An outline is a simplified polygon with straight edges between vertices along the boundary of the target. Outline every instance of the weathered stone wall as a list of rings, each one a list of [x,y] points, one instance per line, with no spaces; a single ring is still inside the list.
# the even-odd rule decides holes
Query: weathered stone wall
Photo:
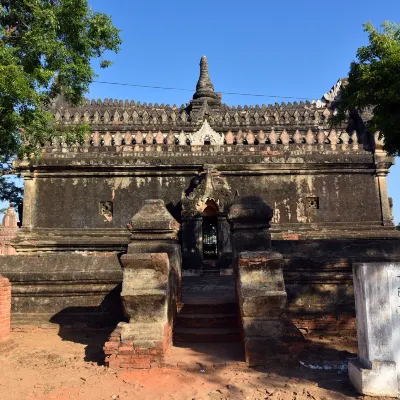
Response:
[[[397,261],[400,257],[400,241],[395,239],[377,240],[357,239],[349,240],[272,240],[273,249],[283,254],[284,262],[284,277],[288,300],[287,311],[296,326],[306,332],[315,330],[356,331],[355,318],[352,267],[355,262]]]
[[[13,286],[12,311],[12,324],[41,324],[50,320],[68,325],[83,323],[93,325],[118,322],[122,316],[121,304],[119,295],[122,273],[117,254],[97,253],[85,255],[79,254],[58,253],[54,254],[0,256],[0,273],[10,279]],[[352,277],[352,264],[357,261],[368,262],[400,259],[400,241],[396,240],[322,240],[272,241],[272,248],[283,254],[285,287],[288,295],[287,311],[297,327],[307,331],[328,329],[342,331],[355,330],[354,317],[354,303]],[[172,254],[172,259],[177,258]]]
[[[123,318],[121,305],[119,296],[122,277],[121,267],[116,254],[62,254],[24,255],[17,255],[0,257],[0,273],[9,279],[13,287],[11,323],[15,325],[24,324],[32,324],[36,325],[51,322],[67,326],[77,326],[82,325],[97,326],[117,323]]]
[[[176,218],[180,218],[179,204],[183,192],[189,187],[190,182],[196,175],[195,171],[181,175],[157,176],[148,173],[142,176],[83,176],[44,178],[39,177],[35,179],[35,188],[33,222],[33,228],[125,228],[128,221],[129,213],[138,211],[144,200],[151,198],[163,199],[168,208]],[[328,229],[330,224],[350,224],[355,223],[375,225],[380,223],[380,206],[374,176],[367,174],[343,174],[290,175],[272,174],[266,175],[244,174],[240,176],[227,174],[225,175],[233,193],[237,192],[241,195],[252,194],[262,197],[274,209],[273,228],[283,224],[294,224],[293,228],[302,229],[310,223],[323,224],[320,229]],[[100,202],[112,202],[112,217],[100,213]],[[318,197],[318,209],[311,208],[309,202],[311,197]]]

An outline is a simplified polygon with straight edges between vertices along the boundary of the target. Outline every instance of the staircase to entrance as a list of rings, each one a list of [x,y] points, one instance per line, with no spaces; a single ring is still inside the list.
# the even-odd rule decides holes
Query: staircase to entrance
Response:
[[[233,276],[226,276],[205,275],[194,277],[182,277],[182,302],[179,306],[173,336],[174,345],[180,345],[192,343],[225,343],[240,342],[240,334],[238,316],[238,310]]]
[[[244,353],[239,326],[238,307],[235,290],[235,284],[233,276],[221,276],[214,274],[207,274],[200,276],[187,276],[182,278],[182,302],[178,307],[178,311],[173,332],[173,345],[166,360],[167,364],[190,367],[207,369],[211,364],[214,368],[219,365],[224,366],[230,363],[244,363]]]

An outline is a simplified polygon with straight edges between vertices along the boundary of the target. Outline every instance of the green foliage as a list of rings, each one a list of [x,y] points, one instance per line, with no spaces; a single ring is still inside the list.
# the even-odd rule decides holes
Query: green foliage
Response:
[[[396,227],[396,229],[400,231],[400,222]]]
[[[372,132],[379,132],[384,138],[384,149],[394,155],[400,155],[400,36],[400,25],[389,22],[384,22],[379,30],[370,23],[364,24],[364,29],[369,38],[369,45],[358,48],[357,55],[357,60],[351,63],[348,81],[342,90],[341,98],[338,104],[338,114],[332,119],[334,124],[345,120],[348,111],[355,110],[359,112],[372,111],[374,116],[367,122],[367,128]]]
[[[49,111],[52,100],[61,95],[73,105],[79,104],[95,75],[90,63],[93,58],[101,58],[104,52],[108,50],[117,52],[121,43],[118,30],[112,24],[110,17],[104,14],[95,12],[88,6],[88,0],[0,0],[0,166],[4,165],[0,173],[11,169],[10,162],[15,155],[22,157],[33,157],[38,155],[40,146],[54,137],[60,135],[56,122]],[[63,133],[67,141],[81,140],[89,127],[81,125]],[[10,193],[4,187],[0,189],[0,199],[4,199]],[[110,61],[100,60],[100,67],[107,67],[111,65]],[[0,185],[5,184],[3,178]]]
[[[9,176],[0,176],[0,200],[7,200],[16,205],[20,204],[22,201],[23,193],[23,189],[15,184],[15,179],[13,179]],[[4,213],[1,209],[0,213]]]

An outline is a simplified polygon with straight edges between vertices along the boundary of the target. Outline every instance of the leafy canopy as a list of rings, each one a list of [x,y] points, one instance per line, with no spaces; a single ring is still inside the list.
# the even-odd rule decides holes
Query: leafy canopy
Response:
[[[351,62],[347,85],[343,86],[336,117],[332,121],[336,123],[345,121],[347,112],[353,110],[360,112],[371,110],[373,114],[371,119],[365,123],[371,132],[379,132],[384,139],[384,149],[394,155],[400,155],[400,25],[389,22],[384,22],[379,30],[370,23],[363,24],[369,38],[369,45],[358,48],[357,55],[357,61]]]
[[[113,25],[109,16],[92,11],[87,0],[0,0],[0,165],[4,174],[10,167],[10,162],[15,155],[22,157],[36,154],[41,144],[58,135],[56,123],[49,110],[50,100],[61,94],[73,105],[79,104],[95,75],[90,63],[93,58],[101,58],[104,52],[108,50],[117,52],[121,43],[118,30]],[[81,138],[88,127],[82,125],[64,133],[68,140]],[[0,183],[0,199],[12,197],[12,189],[2,176]],[[100,66],[104,68],[112,64],[107,60],[100,60]]]

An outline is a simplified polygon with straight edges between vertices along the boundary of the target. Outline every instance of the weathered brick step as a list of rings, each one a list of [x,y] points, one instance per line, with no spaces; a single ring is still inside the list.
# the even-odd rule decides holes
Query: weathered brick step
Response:
[[[174,343],[194,343],[217,342],[240,342],[241,338],[240,336],[240,332],[238,328],[195,328],[186,328],[176,327],[174,330],[173,339]]]
[[[208,303],[200,304],[196,303],[190,304],[187,303],[179,305],[178,310],[179,314],[224,314],[237,313],[237,303],[215,303],[212,302]]]
[[[211,269],[209,270],[203,270],[202,272],[202,276],[220,276],[220,270],[218,269]]]
[[[223,328],[238,327],[238,317],[236,313],[212,314],[184,314],[178,314],[177,319],[176,326],[180,328],[180,327],[195,328]]]

